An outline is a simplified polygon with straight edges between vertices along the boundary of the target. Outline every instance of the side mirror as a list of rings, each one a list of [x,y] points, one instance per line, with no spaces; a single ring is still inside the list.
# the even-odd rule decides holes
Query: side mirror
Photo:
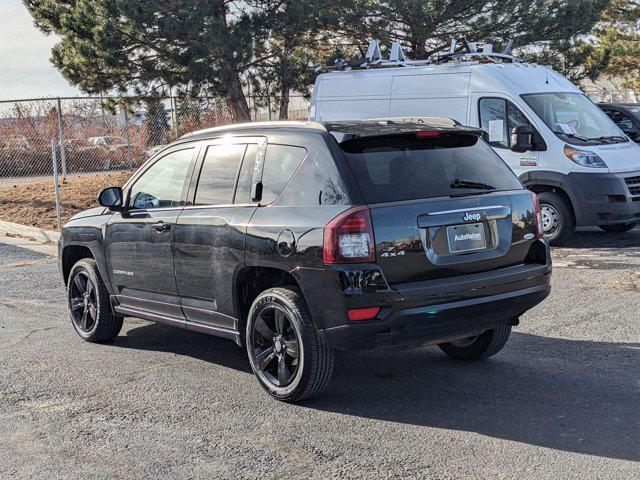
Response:
[[[108,208],[109,210],[116,211],[123,209],[123,193],[122,188],[118,187],[111,187],[105,189],[101,191],[98,197],[98,202],[100,206]]]
[[[534,132],[533,128],[529,125],[519,125],[512,129],[511,138],[511,150],[515,152],[524,153],[522,152],[530,151],[534,149],[533,140]]]

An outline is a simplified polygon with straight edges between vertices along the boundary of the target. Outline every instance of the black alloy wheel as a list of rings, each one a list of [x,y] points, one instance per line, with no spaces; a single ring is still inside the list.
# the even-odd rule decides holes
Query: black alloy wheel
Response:
[[[258,314],[253,326],[252,339],[252,349],[258,376],[264,381],[268,382],[277,387],[285,387],[291,384],[297,373],[300,366],[301,339],[293,324],[288,312],[279,305],[272,304],[263,308]]]
[[[493,329],[487,330],[481,334],[449,341],[438,345],[441,350],[451,358],[462,360],[482,360],[494,355],[500,351],[506,344],[509,338],[512,329],[511,325],[500,325]]]
[[[123,325],[123,317],[115,314],[111,307],[109,293],[100,275],[95,260],[87,258],[77,262],[71,269],[68,280],[67,289],[69,310],[74,329],[81,338],[89,342],[103,342],[111,340],[117,336]]]
[[[334,358],[333,353],[324,336],[316,327],[303,296],[298,287],[272,287],[260,293],[254,301],[248,313],[245,332],[245,343],[250,364],[262,388],[277,400],[288,402],[298,402],[318,395],[327,387],[333,368]]]
[[[78,271],[74,277],[69,289],[70,305],[74,326],[79,330],[88,334],[94,329],[97,323],[97,307],[96,288],[93,282],[87,273],[83,271]]]

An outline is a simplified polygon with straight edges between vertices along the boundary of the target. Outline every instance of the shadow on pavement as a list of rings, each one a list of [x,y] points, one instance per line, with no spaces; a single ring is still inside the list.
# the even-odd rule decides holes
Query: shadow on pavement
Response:
[[[134,327],[116,338],[109,344],[117,347],[133,349],[173,353],[220,365],[240,371],[252,374],[251,368],[243,350],[232,341],[156,323],[146,323],[138,327]]]
[[[625,233],[610,233],[602,231],[598,229],[592,229],[581,231],[576,231],[572,237],[564,244],[560,248],[604,248],[617,249],[640,248],[640,227]]]
[[[486,362],[460,362],[447,359],[436,347],[404,351],[376,351],[338,354],[332,382],[323,396],[305,403],[301,407],[391,422],[471,432],[558,450],[640,462],[640,344],[584,341],[553,338],[515,332],[504,351]],[[125,348],[172,352],[251,373],[244,352],[230,341],[154,324],[145,324],[116,339],[113,344]],[[256,395],[263,394],[256,383]]]

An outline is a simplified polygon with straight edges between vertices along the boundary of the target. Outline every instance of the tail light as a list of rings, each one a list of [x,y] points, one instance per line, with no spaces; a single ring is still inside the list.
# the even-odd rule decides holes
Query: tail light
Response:
[[[324,264],[375,262],[375,255],[374,237],[371,218],[369,209],[365,206],[359,206],[346,211],[329,222],[324,229]]]
[[[417,139],[418,138],[423,138],[436,137],[440,136],[440,132],[436,131],[420,131],[415,133]]]
[[[352,309],[348,310],[348,316],[349,320],[354,321],[361,321],[372,320],[377,316],[381,309],[380,307],[369,307],[365,308]]]
[[[543,238],[544,234],[542,222],[542,218],[540,205],[538,197],[534,192],[530,192],[532,196],[533,200],[534,208],[534,222],[536,230],[535,235],[536,233],[536,238]]]

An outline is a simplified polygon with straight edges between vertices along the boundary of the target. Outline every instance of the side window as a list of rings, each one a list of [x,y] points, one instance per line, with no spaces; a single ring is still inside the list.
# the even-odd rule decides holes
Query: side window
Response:
[[[618,111],[612,110],[606,110],[607,115],[623,130],[634,130],[635,128],[632,121],[629,117]]]
[[[520,125],[531,125],[527,118],[516,105],[509,101],[507,101],[508,123],[507,127],[509,127],[507,131],[509,135],[508,138],[510,142],[510,134],[514,128]]]
[[[296,170],[307,154],[307,149],[300,147],[270,144],[267,148],[262,177],[263,190],[261,203],[265,204],[272,203],[280,194]]]
[[[194,204],[197,205],[212,205],[231,204],[233,200],[233,196],[239,167],[246,149],[246,145],[242,144],[236,145],[213,145],[208,147],[201,169],[196,190]]]
[[[247,147],[239,174],[236,191],[234,199],[235,204],[251,203],[251,191],[253,178],[255,158],[258,151],[258,144],[249,144]]]
[[[169,208],[182,206],[182,193],[186,178],[193,156],[193,148],[173,152],[163,157],[152,165],[132,186],[130,196],[130,206],[135,209]]]
[[[309,152],[307,157],[296,172],[283,193],[278,199],[278,205],[299,206],[328,205],[348,205],[350,201],[349,193],[330,151],[326,148],[315,148]]]
[[[506,104],[504,99],[496,98],[482,98],[479,103],[479,110],[481,127],[488,135],[488,142],[492,147],[501,148],[508,148],[507,121]]]
[[[481,128],[488,133],[489,141],[490,145],[497,148],[510,148],[511,139],[510,134],[514,128],[520,125],[531,125],[527,118],[516,105],[507,100],[498,98],[485,98],[480,100],[480,112]]]

